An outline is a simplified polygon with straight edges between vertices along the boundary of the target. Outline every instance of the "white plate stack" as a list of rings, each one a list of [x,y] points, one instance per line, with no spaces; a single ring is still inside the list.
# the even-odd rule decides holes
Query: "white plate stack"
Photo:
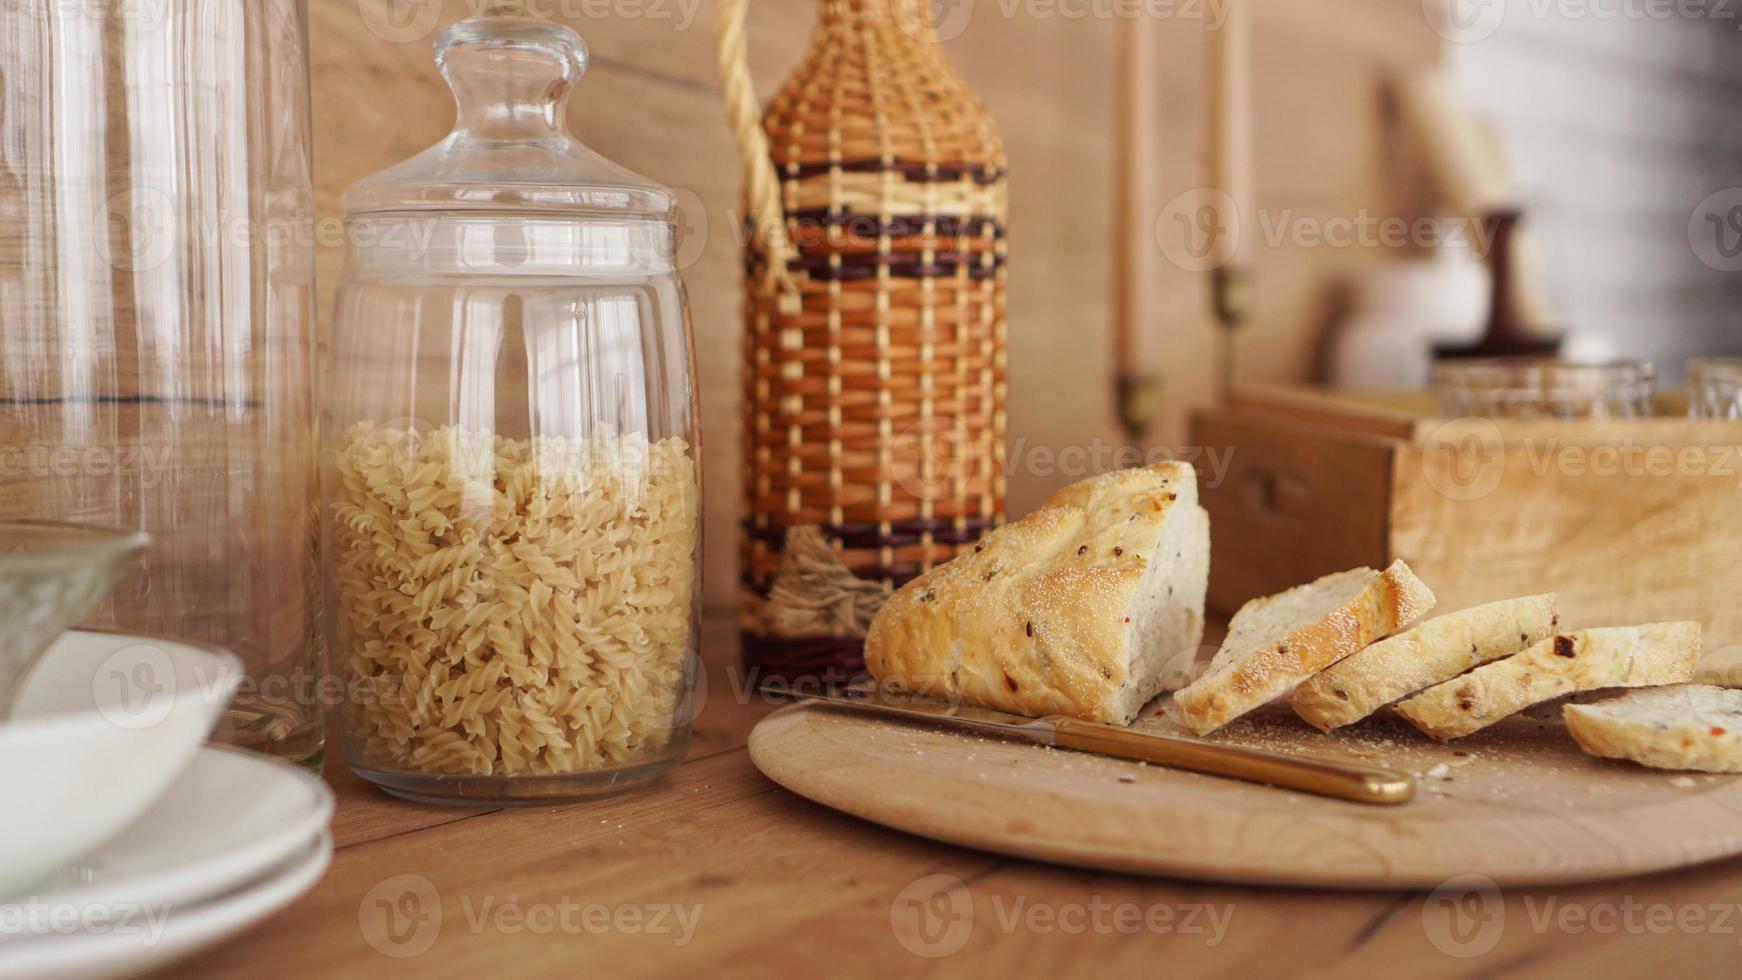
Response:
[[[0,810],[0,979],[120,977],[156,969],[241,931],[293,901],[317,881],[331,859],[332,793],[322,781],[294,766],[255,754],[202,744],[241,678],[240,664],[229,654],[181,643],[73,630],[62,637],[33,671],[10,717],[0,724],[0,775],[7,783]]]

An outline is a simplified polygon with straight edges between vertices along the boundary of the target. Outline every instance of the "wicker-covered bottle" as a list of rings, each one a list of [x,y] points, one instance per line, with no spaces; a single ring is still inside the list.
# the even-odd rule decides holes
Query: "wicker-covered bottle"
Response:
[[[810,54],[759,117],[743,60],[743,0],[729,0],[722,12],[721,53],[728,103],[743,154],[752,234],[748,241],[743,440],[746,501],[742,553],[745,659],[767,677],[847,677],[860,671],[864,622],[882,595],[974,542],[1003,517],[1005,498],[1005,304],[1006,157],[991,117],[947,64],[924,0],[825,0]]]

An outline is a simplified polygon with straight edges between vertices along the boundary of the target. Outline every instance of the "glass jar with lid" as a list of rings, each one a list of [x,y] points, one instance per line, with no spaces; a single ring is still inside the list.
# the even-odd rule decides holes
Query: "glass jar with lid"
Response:
[[[432,801],[547,802],[625,788],[657,775],[680,757],[687,739],[700,595],[700,493],[693,349],[684,289],[675,268],[675,199],[672,192],[597,155],[569,134],[563,110],[588,61],[581,38],[559,25],[492,11],[451,26],[437,41],[437,62],[459,103],[455,130],[434,148],[352,186],[344,197],[350,240],[326,364],[322,460],[330,657],[346,683],[341,711],[347,760],[361,775],[400,795]]]

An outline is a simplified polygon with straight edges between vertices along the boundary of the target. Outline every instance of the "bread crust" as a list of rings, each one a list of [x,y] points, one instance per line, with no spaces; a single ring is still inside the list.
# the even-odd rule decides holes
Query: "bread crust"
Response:
[[[1366,647],[1301,683],[1289,700],[1297,716],[1325,732],[1362,720],[1386,705],[1454,677],[1474,667],[1518,652],[1546,638],[1557,626],[1554,593],[1493,602],[1442,615]]]
[[[1211,733],[1243,714],[1289,693],[1303,680],[1419,618],[1433,606],[1435,596],[1400,559],[1379,574],[1365,568],[1332,575],[1274,596],[1254,600],[1241,608],[1230,625],[1229,640],[1217,654],[1210,671],[1173,696],[1187,724],[1200,735]],[[1233,649],[1243,617],[1264,616],[1266,608],[1300,591],[1340,587],[1344,579],[1365,573],[1366,584],[1353,596],[1322,617],[1293,627],[1283,639],[1255,650]]]
[[[1570,734],[1586,753],[1597,756],[1630,761],[1653,768],[1710,772],[1742,772],[1742,691],[1706,685],[1682,684],[1636,690],[1609,700],[1593,704],[1564,706],[1562,714]]]
[[[1428,736],[1443,741],[1466,736],[1534,704],[1567,694],[1611,687],[1644,687],[1689,681],[1700,651],[1700,625],[1693,622],[1666,622],[1639,626],[1602,628],[1556,634],[1512,656],[1478,667],[1470,672],[1437,685],[1396,705],[1395,711]]]
[[[1181,650],[1201,643],[1208,562],[1208,516],[1198,503],[1195,470],[1185,462],[1170,462],[1095,476],[1062,489],[1031,515],[991,532],[974,548],[908,583],[895,593],[873,621],[865,646],[867,667],[879,682],[894,689],[1034,716],[1054,714],[1127,725],[1162,682],[1159,670],[1134,671],[1132,607],[1152,560],[1182,572],[1167,582],[1175,601],[1184,605],[1185,630],[1170,643]],[[1179,554],[1156,554],[1158,545],[1168,536],[1180,542]]]

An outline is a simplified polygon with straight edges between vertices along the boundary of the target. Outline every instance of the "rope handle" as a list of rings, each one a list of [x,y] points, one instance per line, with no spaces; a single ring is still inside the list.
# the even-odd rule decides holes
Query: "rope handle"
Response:
[[[766,257],[764,287],[779,287],[781,294],[789,293],[792,285],[788,265],[793,253],[781,201],[780,182],[772,161],[768,139],[762,125],[762,111],[754,92],[748,60],[746,24],[749,0],[720,0],[716,35],[718,66],[729,122],[737,144],[753,226],[753,236]]]

